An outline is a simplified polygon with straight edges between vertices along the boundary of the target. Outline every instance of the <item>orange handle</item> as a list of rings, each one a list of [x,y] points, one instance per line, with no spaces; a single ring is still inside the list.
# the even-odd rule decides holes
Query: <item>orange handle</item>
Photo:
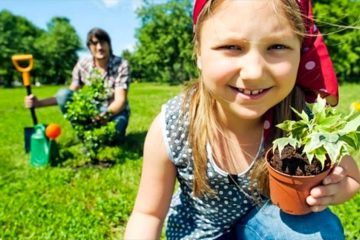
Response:
[[[24,54],[22,55],[13,55],[12,57],[12,61],[17,70],[21,72],[28,72],[32,69],[33,65],[33,56],[30,54]],[[23,62],[24,61],[28,61],[28,65],[27,67],[23,67],[19,65],[19,62]]]
[[[30,75],[28,71],[24,71],[26,72],[22,72],[22,74],[23,82],[24,86],[29,86],[30,84]]]
[[[24,86],[29,86],[30,84],[30,76],[29,72],[30,72],[33,66],[33,56],[30,54],[22,54],[20,55],[13,55],[12,57],[12,61],[15,67],[18,71],[22,72],[23,82]],[[20,62],[25,62],[23,61],[28,61],[28,65],[25,67],[20,66],[19,63]]]

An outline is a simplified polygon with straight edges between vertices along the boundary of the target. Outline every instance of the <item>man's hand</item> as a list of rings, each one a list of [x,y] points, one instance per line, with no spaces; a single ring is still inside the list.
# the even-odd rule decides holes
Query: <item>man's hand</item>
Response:
[[[101,113],[93,119],[94,124],[95,123],[100,123],[98,124],[103,125],[107,124],[107,123],[112,115],[112,113],[108,111],[106,111]]]
[[[26,96],[25,95],[24,104],[25,108],[35,108],[39,106],[39,101],[36,96],[35,96],[31,94],[32,95]]]

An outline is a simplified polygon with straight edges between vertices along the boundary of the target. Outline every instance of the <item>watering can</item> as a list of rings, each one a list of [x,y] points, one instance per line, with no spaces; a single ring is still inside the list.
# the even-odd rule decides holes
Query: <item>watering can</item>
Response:
[[[20,55],[13,55],[12,57],[12,61],[15,67],[18,71],[22,73],[23,83],[26,88],[27,94],[28,96],[32,94],[31,89],[30,72],[33,66],[33,56],[30,54],[22,54]],[[28,152],[30,151],[30,140],[31,136],[34,132],[34,128],[32,127],[25,127],[24,130],[24,143],[25,151]],[[38,125],[38,121],[36,115],[34,107],[30,108],[30,109],[32,120],[34,125]],[[25,63],[27,66],[24,67]],[[22,63],[20,66],[20,62]]]
[[[38,124],[34,126],[34,132],[31,136],[30,153],[30,164],[35,167],[46,166],[50,164],[55,166],[58,155],[58,148],[55,139],[60,133],[60,128],[57,135],[52,137],[47,130],[53,125],[51,123],[47,128],[42,124]]]

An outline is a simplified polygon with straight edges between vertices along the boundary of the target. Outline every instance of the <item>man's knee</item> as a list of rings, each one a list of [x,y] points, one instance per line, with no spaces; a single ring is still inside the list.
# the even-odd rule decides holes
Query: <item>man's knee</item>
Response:
[[[66,112],[66,104],[72,100],[72,98],[74,91],[73,91],[69,89],[61,89],[57,92],[56,97],[57,104],[59,105],[61,112],[64,113]]]
[[[113,119],[116,123],[116,135],[117,141],[123,141],[125,137],[126,131],[128,125],[129,119],[129,115],[127,114],[121,114],[117,116]]]

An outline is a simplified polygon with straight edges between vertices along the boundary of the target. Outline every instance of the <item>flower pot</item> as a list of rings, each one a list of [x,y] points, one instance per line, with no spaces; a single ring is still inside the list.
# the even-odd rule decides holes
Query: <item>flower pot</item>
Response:
[[[265,158],[267,166],[269,173],[269,177],[270,197],[273,204],[278,206],[283,212],[294,215],[303,215],[311,212],[311,210],[306,202],[306,197],[309,196],[310,191],[314,186],[319,185],[322,181],[329,173],[332,168],[331,167],[317,175],[309,176],[294,176],[286,174],[274,169],[269,163],[268,161],[273,155],[272,149],[267,151]]]

